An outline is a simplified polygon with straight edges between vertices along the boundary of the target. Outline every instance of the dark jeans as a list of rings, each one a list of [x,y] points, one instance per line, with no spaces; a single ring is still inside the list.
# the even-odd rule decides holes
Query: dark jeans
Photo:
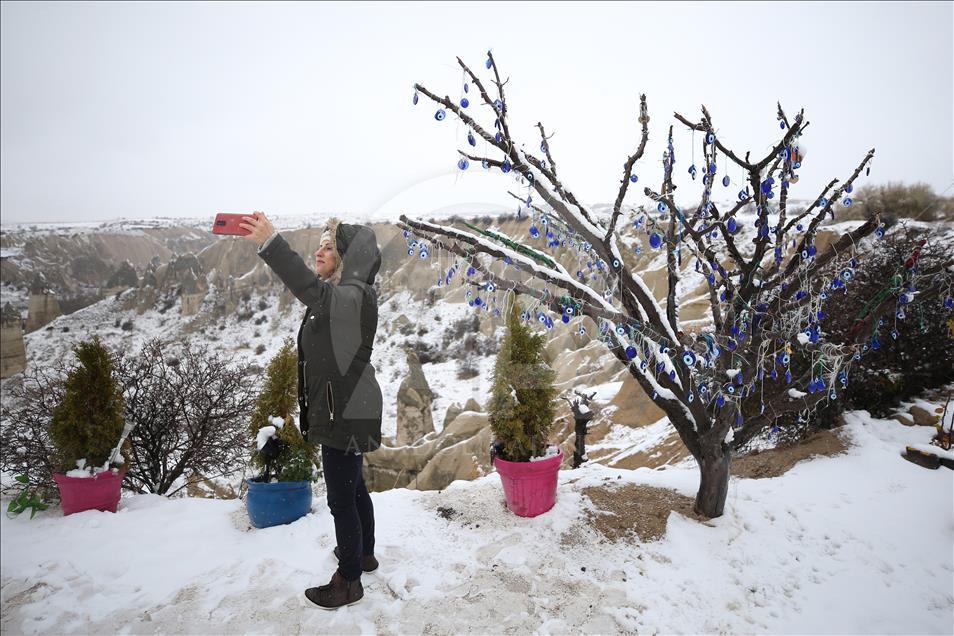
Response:
[[[362,555],[374,555],[374,515],[372,502],[364,481],[362,470],[363,455],[337,449],[321,444],[322,465],[327,489],[327,502],[334,520],[337,544],[339,551],[339,572],[349,581],[359,579],[362,573],[361,564]]]

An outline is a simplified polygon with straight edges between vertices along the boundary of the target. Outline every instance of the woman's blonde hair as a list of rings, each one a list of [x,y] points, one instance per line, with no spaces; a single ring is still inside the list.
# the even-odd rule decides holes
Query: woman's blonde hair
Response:
[[[325,238],[329,239],[335,256],[336,264],[335,270],[332,273],[325,281],[335,285],[339,285],[343,271],[343,260],[342,255],[338,252],[336,238],[337,226],[341,221],[333,216],[326,224],[319,243],[319,249]],[[327,234],[330,236],[325,236]]]

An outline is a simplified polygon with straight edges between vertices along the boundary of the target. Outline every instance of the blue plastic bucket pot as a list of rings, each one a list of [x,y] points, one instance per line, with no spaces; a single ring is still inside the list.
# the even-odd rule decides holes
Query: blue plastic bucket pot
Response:
[[[291,523],[309,513],[311,509],[312,496],[311,483],[306,481],[266,483],[248,479],[246,482],[248,489],[246,500],[248,514],[253,527],[262,528]]]

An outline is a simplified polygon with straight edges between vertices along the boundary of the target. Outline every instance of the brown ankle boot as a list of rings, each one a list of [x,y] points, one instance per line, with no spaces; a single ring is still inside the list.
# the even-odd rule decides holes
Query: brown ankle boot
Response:
[[[339,607],[356,603],[363,598],[363,588],[360,579],[348,582],[337,569],[333,575],[331,581],[326,585],[306,589],[305,594],[307,599],[322,609],[335,609]]]
[[[361,567],[364,572],[372,572],[378,568],[379,564],[375,557],[372,555],[363,555],[361,561]],[[333,552],[336,559],[340,561],[339,549],[336,545]]]

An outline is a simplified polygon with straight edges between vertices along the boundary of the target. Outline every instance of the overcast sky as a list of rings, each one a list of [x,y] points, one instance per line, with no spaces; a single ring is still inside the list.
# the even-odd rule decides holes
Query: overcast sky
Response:
[[[646,92],[651,115],[649,148],[637,168],[642,184],[658,187],[660,155],[668,126],[675,122],[677,170],[687,204],[699,190],[685,173],[692,158],[690,133],[671,117],[674,110],[696,120],[701,102],[708,106],[721,139],[732,147],[760,157],[777,138],[776,100],[793,116],[803,106],[810,124],[802,140],[808,152],[794,197],[811,199],[831,177],[846,178],[870,148],[877,148],[869,182],[924,181],[949,195],[954,177],[954,13],[951,2],[917,3],[501,3],[263,4],[250,3],[2,3],[0,173],[3,222],[90,220],[168,216],[204,217],[218,211],[264,210],[274,215],[366,215],[403,210],[414,216],[456,203],[505,202],[513,178],[456,169],[456,148],[465,142],[466,127],[452,115],[438,123],[428,99],[411,106],[414,81],[457,101],[462,94],[458,54],[487,82],[486,52],[489,47],[508,81],[506,94],[513,135],[538,151],[537,120],[556,134],[550,143],[563,181],[585,202],[610,202],[615,198],[624,160],[638,143],[637,95]],[[471,111],[492,129],[493,119],[473,95]],[[719,195],[732,198],[741,174],[732,169],[733,187]],[[634,191],[626,203],[646,203]]]

